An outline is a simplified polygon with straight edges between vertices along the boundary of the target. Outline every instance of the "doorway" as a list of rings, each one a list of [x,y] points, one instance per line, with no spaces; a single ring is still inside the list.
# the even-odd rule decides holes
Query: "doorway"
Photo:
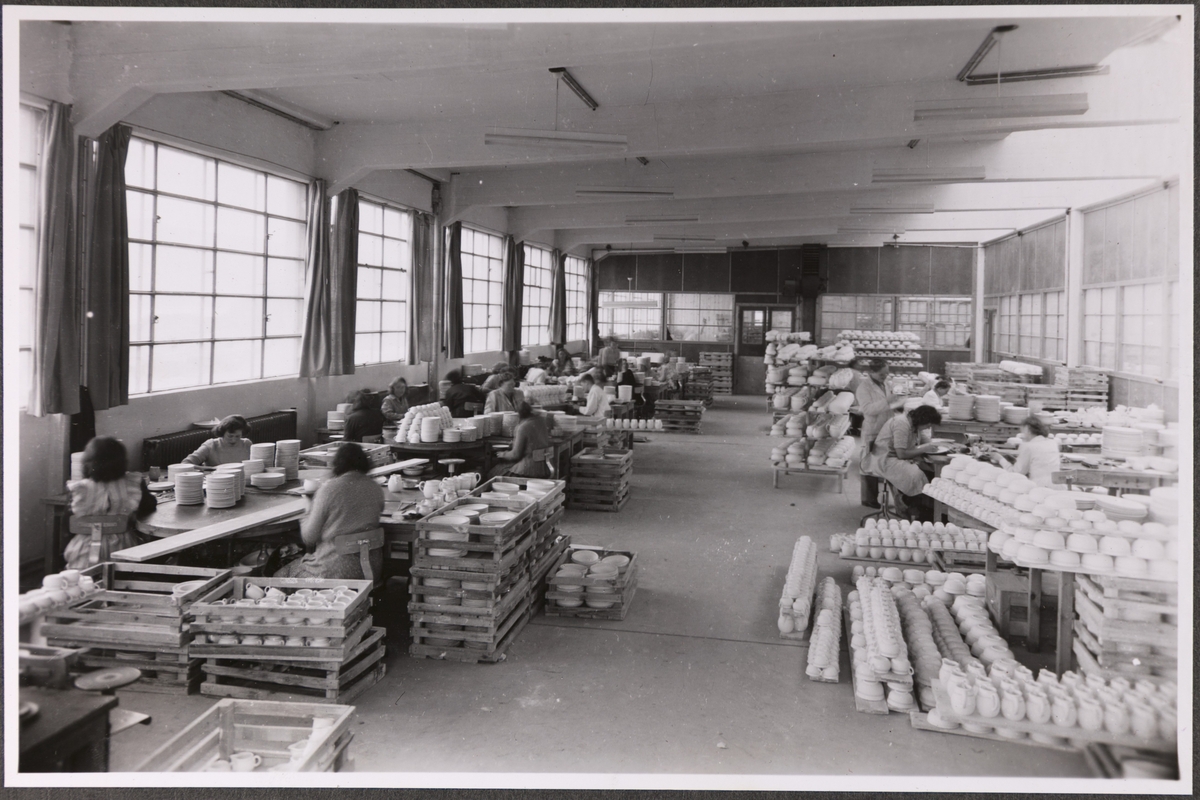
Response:
[[[767,341],[767,331],[793,332],[798,318],[796,306],[764,305],[741,305],[737,307],[736,320],[734,388],[734,394],[765,394],[765,368],[763,362]]]

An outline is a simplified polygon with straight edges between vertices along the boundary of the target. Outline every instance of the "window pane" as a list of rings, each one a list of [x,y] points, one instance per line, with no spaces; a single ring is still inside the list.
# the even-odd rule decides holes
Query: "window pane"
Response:
[[[154,232],[154,196],[147,194],[127,189],[126,196],[128,234],[130,238],[149,240],[153,238]]]
[[[172,345],[157,345],[153,348],[152,363],[152,390],[159,391],[209,384],[210,346],[209,342],[200,342]]]
[[[293,376],[299,372],[299,360],[300,338],[268,339],[264,342],[263,377]]]
[[[408,266],[403,263],[402,251],[407,247],[407,243],[394,239],[382,239],[383,248],[382,259],[380,263],[385,266],[399,269]]]
[[[218,251],[216,259],[217,263],[216,278],[216,293],[221,294],[247,294],[259,296],[263,295],[264,259],[260,256],[254,256]]]
[[[265,218],[260,214],[222,207],[217,209],[217,246],[221,248],[259,253],[263,253]]]
[[[156,262],[155,290],[159,292],[183,292],[212,293],[213,279],[212,251],[159,245],[157,249]]]
[[[296,222],[270,217],[267,224],[268,232],[268,253],[273,256],[277,256],[297,258],[305,258],[307,246],[306,237],[306,225],[302,222]]]
[[[36,168],[22,165],[19,170],[20,196],[18,219],[19,224],[26,225],[36,225],[38,213],[38,180]]]
[[[384,362],[405,361],[407,357],[404,333],[398,332],[390,332],[381,334],[381,341],[380,360]]]
[[[153,246],[147,244],[129,243],[129,287],[131,291],[149,291],[152,287],[152,268]]]
[[[305,184],[271,175],[267,175],[267,209],[270,214],[282,216],[301,221],[306,220],[307,216],[307,188]]]
[[[212,298],[160,294],[156,297],[155,304],[154,337],[156,341],[167,341],[211,338],[212,329]],[[155,379],[155,389],[161,388]]]
[[[305,289],[304,276],[304,263],[300,261],[270,258],[267,263],[267,295],[277,297],[303,297]]]
[[[242,298],[216,297],[215,338],[223,339],[247,337],[261,337],[263,333],[263,319],[262,300],[255,298]]]
[[[218,164],[218,199],[221,203],[239,206],[261,212],[265,210],[266,177],[263,173],[223,162]]]
[[[380,330],[380,304],[376,302],[359,301],[357,304],[356,319],[356,330],[361,331],[376,331]]]
[[[383,207],[375,203],[360,201],[359,208],[359,231],[374,234],[379,234],[383,233]]]
[[[383,261],[382,239],[378,236],[368,234],[360,233],[359,240],[358,262],[363,265],[382,266],[384,262]]]
[[[158,205],[157,240],[162,241],[211,247],[213,242],[215,211],[213,206],[186,200],[159,196]]]
[[[213,159],[165,146],[158,145],[157,179],[159,191],[210,201],[215,199],[216,177],[215,161]]]
[[[380,297],[382,277],[382,270],[374,268],[360,266],[358,270],[357,281],[357,297],[367,299],[376,299]]]
[[[213,360],[213,383],[215,384],[256,379],[261,375],[261,356],[262,344],[261,340],[251,340],[249,341],[221,342],[214,343]]]
[[[376,363],[380,361],[379,340],[379,334],[375,333],[369,333],[365,334],[357,334],[355,338],[355,362],[359,364]]]
[[[125,178],[127,187],[135,186],[148,189],[155,189],[154,172],[154,144],[135,138],[131,138],[127,154],[125,166]]]
[[[405,304],[397,302],[384,302],[382,305],[381,316],[381,329],[394,331],[404,329],[406,320]]]
[[[383,233],[387,236],[406,240],[410,238],[410,214],[393,208],[384,208]]]
[[[287,335],[299,335],[303,333],[304,305],[302,300],[268,299],[267,304],[267,323],[266,332],[268,336]]]
[[[150,341],[152,333],[151,318],[151,304],[152,300],[149,295],[131,294],[129,298],[130,312],[130,342],[143,342]]]
[[[148,389],[150,346],[132,346],[130,350],[129,367],[129,383],[128,390],[131,395],[144,394]]]
[[[395,270],[384,270],[382,277],[382,297],[386,299],[399,300],[407,299],[407,282],[408,274]]]

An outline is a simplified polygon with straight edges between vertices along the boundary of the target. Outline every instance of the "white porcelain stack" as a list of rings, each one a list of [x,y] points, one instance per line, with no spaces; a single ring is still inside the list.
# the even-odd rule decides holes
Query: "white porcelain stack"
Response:
[[[242,461],[242,463],[247,481],[254,475],[264,472],[265,468],[264,462],[260,459],[250,459]]]
[[[908,647],[910,661],[913,665],[921,699],[928,706],[932,706],[935,702],[930,688],[941,666],[941,655],[933,636],[933,624],[921,603],[921,599],[902,582],[892,585],[892,593],[900,613],[904,637]]]
[[[507,411],[502,413],[501,420],[501,435],[505,437],[514,437],[516,429],[519,420],[519,413]]]
[[[1030,413],[1030,409],[1026,407],[1014,406],[1010,405],[1002,408],[1002,421],[1008,424],[1015,425],[1020,425],[1027,419]]]
[[[850,594],[852,626],[851,653],[855,663],[855,694],[864,700],[877,701],[884,699],[883,681],[896,696],[889,699],[888,705],[892,710],[905,711],[915,707],[911,679],[912,669],[903,635],[898,611],[888,583],[881,578],[862,577],[857,581],[856,590]]]
[[[230,471],[218,471],[209,474],[204,482],[205,494],[205,505],[210,508],[228,508],[234,506],[236,502],[236,478]]]
[[[817,550],[810,537],[802,536],[796,541],[779,603],[779,615],[777,623],[781,634],[801,633],[808,628],[815,585]]]
[[[216,469],[216,473],[221,474],[228,474],[234,477],[235,501],[240,501],[244,493],[246,477],[245,469],[240,461],[236,463],[225,464],[219,465]]]
[[[271,466],[275,466],[275,459],[276,447],[275,443],[257,443],[251,444],[250,451],[250,459],[262,461],[264,467]]]
[[[195,472],[195,466],[191,464],[183,463],[179,464],[168,465],[167,470],[167,480],[175,482],[176,476],[182,473],[191,472]]]
[[[842,600],[841,593],[834,578],[826,577],[821,583],[817,593],[818,606],[808,650],[806,673],[810,679],[829,682],[839,680],[839,655],[842,630]]]
[[[327,411],[327,420],[326,427],[331,431],[340,431],[345,429],[346,415],[343,411]]]
[[[974,419],[974,411],[976,399],[975,396],[951,394],[947,396],[948,412],[951,419],[963,421],[968,421]]]
[[[419,429],[419,441],[422,443],[433,443],[439,441],[441,432],[441,420],[437,417],[428,416],[420,418]]]
[[[975,419],[979,421],[993,423],[1001,421],[1001,397],[992,395],[980,395],[975,398],[975,407],[974,411]]]
[[[1179,518],[1179,496],[1177,487],[1159,487],[1150,491],[1150,504],[1149,508],[1151,516],[1154,521],[1169,525],[1177,523]]]
[[[1101,455],[1108,458],[1124,459],[1144,456],[1147,451],[1147,435],[1143,430],[1131,427],[1105,426],[1102,430]]]
[[[300,447],[301,443],[299,439],[284,439],[276,442],[275,466],[284,468],[285,479],[290,481],[298,479]]]
[[[84,453],[82,452],[71,453],[70,458],[71,465],[70,474],[70,481],[76,481],[84,479],[83,466],[83,459]]]
[[[175,489],[176,503],[180,505],[196,505],[204,503],[204,474],[199,472],[180,472],[175,475]]]
[[[442,440],[448,443],[457,443],[462,441],[462,433],[460,429],[452,427],[442,430]]]

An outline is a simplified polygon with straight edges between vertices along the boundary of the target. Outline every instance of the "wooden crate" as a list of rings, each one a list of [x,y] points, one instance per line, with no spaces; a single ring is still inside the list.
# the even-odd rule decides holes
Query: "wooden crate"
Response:
[[[555,486],[534,504],[533,521],[535,525],[541,523],[562,508],[565,498],[567,484],[565,480],[554,480]],[[511,483],[517,485],[521,491],[526,491],[529,487],[529,479],[516,476],[503,476],[486,481],[475,488],[470,494],[475,497],[479,497],[486,492],[494,492],[493,485],[497,482]],[[509,510],[518,510],[525,506],[520,501],[512,500],[511,505],[507,502],[496,501],[499,507],[503,507]],[[489,500],[476,500],[475,502],[493,503]]]
[[[1032,386],[1026,388],[1026,403],[1040,403],[1044,410],[1064,410],[1070,407],[1068,390],[1063,387],[1042,385],[1044,386]]]
[[[1127,578],[1078,574],[1076,578],[1075,607],[1076,613],[1074,649],[1082,670],[1110,677],[1151,676],[1171,679],[1177,674],[1179,654],[1177,644],[1178,620],[1178,589],[1175,584]],[[1124,618],[1136,612],[1137,620]],[[1143,620],[1150,614],[1158,619]]]
[[[312,465],[326,467],[332,467],[334,455],[343,442],[335,441],[299,451],[300,459]],[[359,443],[373,468],[392,463],[391,447],[387,444]]]
[[[50,645],[68,647],[106,646],[119,648],[135,645],[185,647],[191,640],[193,634],[189,627],[192,603],[230,579],[231,571],[163,565],[104,562],[86,571],[103,588],[68,608],[55,610],[47,615],[41,630]],[[203,581],[196,588],[182,595],[172,595],[173,585],[191,581]]]
[[[199,688],[202,695],[258,700],[271,699],[281,694],[303,695],[313,703],[347,703],[378,682],[386,673],[386,630],[374,627],[343,660],[324,662],[275,661],[267,659],[244,660],[235,658],[209,657],[202,666],[205,679]]]
[[[627,615],[637,589],[638,577],[637,553],[629,551],[613,551],[583,546],[573,546],[564,552],[550,570],[546,581],[545,612],[548,616],[564,616],[596,619],[623,620]],[[572,552],[577,550],[592,550],[602,558],[618,554],[627,556],[630,560],[624,571],[615,580],[589,577],[558,576],[554,574],[558,567],[570,560]],[[557,605],[559,600],[583,600],[586,596],[588,586],[611,586],[615,591],[604,598],[613,598],[614,606],[603,609],[586,607],[586,603],[578,607],[565,607]],[[584,592],[576,593],[562,591],[562,586],[584,586]]]
[[[344,638],[331,638],[328,647],[264,645],[201,643],[194,641],[190,647],[189,654],[201,658],[253,659],[257,660],[303,662],[343,662],[370,633],[373,623],[372,617],[368,614],[362,616],[350,629]]]
[[[944,366],[944,376],[947,380],[966,381],[970,381],[970,372],[972,368],[979,365],[971,362],[946,362]]]
[[[513,538],[507,533],[499,533],[499,528],[480,526],[464,526],[475,540],[464,542],[449,542],[422,538],[420,530],[414,545],[414,566],[481,573],[504,574],[518,565],[532,546],[534,538],[531,517],[526,517]],[[468,551],[464,556],[447,556],[430,554],[430,549],[456,549]],[[476,528],[483,528],[483,533],[476,532]]]
[[[1083,390],[1101,390],[1107,392],[1110,384],[1110,371],[1092,367],[1077,367],[1055,366],[1053,369],[1054,385]]]
[[[561,562],[561,558],[570,545],[571,539],[569,535],[555,535],[549,540],[541,553],[534,555],[530,571],[531,591],[543,593],[535,602],[544,599],[544,581],[550,570]]]
[[[773,468],[773,488],[779,488],[779,479],[781,475],[804,475],[822,477],[832,477],[836,478],[837,494],[844,494],[844,483],[850,468],[849,463],[840,467],[830,467],[823,465],[802,465]]]
[[[414,657],[475,663],[497,663],[505,659],[507,650],[531,617],[532,597],[527,591],[521,600],[506,618],[495,624],[489,623],[485,629],[480,625],[473,625],[468,629],[457,631],[431,631],[423,625],[414,624],[409,630],[413,640],[408,653]],[[452,645],[430,644],[429,639],[454,641]]]
[[[705,405],[701,401],[677,400],[658,400],[655,406],[655,418],[663,422],[663,431],[701,433],[701,419]]]
[[[188,645],[177,648],[156,648],[134,649],[130,647],[93,647],[82,650],[77,662],[77,671],[121,667],[132,667],[140,670],[142,674],[137,682],[128,686],[127,690],[189,695],[196,692],[203,677],[201,670],[201,660],[191,656]]]
[[[344,754],[352,736],[349,725],[356,708],[346,705],[325,705],[310,703],[224,699],[219,701],[175,736],[152,753],[135,771],[142,772],[202,772],[215,760],[228,758],[234,752],[248,751],[257,753],[264,760],[258,771],[266,771],[289,761],[288,746],[298,741],[313,738],[312,749],[306,758],[296,764],[296,771],[338,771],[344,762]],[[329,721],[328,727],[314,728],[316,718]]]
[[[1002,401],[1024,406],[1027,401],[1027,391],[1030,387],[1023,384],[1010,382],[996,382],[973,380],[968,384],[969,391],[974,394],[981,395],[992,395],[999,396]]]
[[[699,353],[699,364],[707,366],[723,366],[730,367],[733,362],[733,354],[729,352],[705,351]]]
[[[572,509],[611,512],[619,512],[628,501],[630,494],[628,486],[616,492],[603,492],[589,493],[585,491],[573,491],[568,504]]]

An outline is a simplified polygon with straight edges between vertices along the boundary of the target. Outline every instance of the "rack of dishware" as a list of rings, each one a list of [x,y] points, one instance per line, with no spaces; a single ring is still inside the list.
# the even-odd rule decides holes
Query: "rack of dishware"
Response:
[[[616,512],[621,510],[629,498],[633,466],[633,451],[615,448],[587,448],[571,458],[571,472],[568,487],[568,504],[575,509]]]
[[[566,616],[596,619],[623,620],[631,607],[638,583],[638,569],[637,554],[630,551],[613,550],[574,543],[562,554],[547,578],[545,613],[549,616]]]
[[[704,409],[704,402],[693,400],[658,400],[655,405],[656,430],[662,430],[668,432],[701,433],[701,420]],[[658,429],[658,422],[662,427]]]

